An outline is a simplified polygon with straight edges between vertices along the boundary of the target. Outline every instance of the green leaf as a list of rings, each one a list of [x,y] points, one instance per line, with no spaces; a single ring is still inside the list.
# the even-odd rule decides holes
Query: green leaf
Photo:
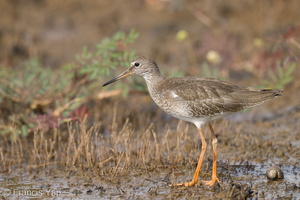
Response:
[[[279,79],[281,79],[284,75],[283,69],[282,69],[281,65],[277,65],[277,70]]]
[[[113,39],[115,40],[119,40],[124,38],[125,37],[125,33],[122,31],[120,31],[118,32],[113,35]]]
[[[23,136],[27,136],[28,134],[28,130],[26,126],[24,125],[22,125],[21,128],[21,135]]]
[[[128,37],[128,42],[131,43],[135,41],[139,36],[139,33],[134,29],[132,29],[129,34]]]
[[[273,82],[276,82],[278,80],[277,76],[276,76],[274,71],[273,70],[269,70],[269,73],[268,73]]]
[[[123,58],[124,60],[128,60],[129,53],[127,52],[129,51],[125,51],[123,54]]]
[[[280,81],[283,83],[281,84],[285,85],[292,81],[293,79],[293,77],[292,77],[288,76],[290,77],[286,77]]]
[[[285,73],[287,76],[290,76],[293,72],[295,69],[297,65],[297,63],[296,62],[292,62],[287,69]]]

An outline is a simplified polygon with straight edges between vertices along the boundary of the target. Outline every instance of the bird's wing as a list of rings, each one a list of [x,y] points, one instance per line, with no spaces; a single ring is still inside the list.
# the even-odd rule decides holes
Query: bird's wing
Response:
[[[242,100],[238,98],[237,90],[241,91],[245,88],[221,81],[210,79],[192,78],[189,79],[174,81],[168,88],[164,90],[165,96],[168,96],[169,101],[180,102],[187,106],[192,113],[193,116],[211,116],[218,115],[223,113],[227,113],[236,112],[246,108]]]

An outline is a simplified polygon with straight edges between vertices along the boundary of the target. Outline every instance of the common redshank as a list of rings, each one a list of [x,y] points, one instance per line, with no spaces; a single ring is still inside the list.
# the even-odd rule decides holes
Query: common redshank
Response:
[[[177,184],[175,185],[192,186],[198,183],[199,174],[206,150],[207,144],[204,135],[202,131],[203,125],[208,124],[212,139],[213,157],[212,176],[210,181],[203,181],[205,185],[213,186],[217,181],[220,182],[217,176],[217,159],[218,155],[217,150],[217,138],[211,124],[211,120],[222,118],[233,113],[240,111],[247,108],[259,105],[272,98],[281,95],[282,90],[264,89],[258,89],[236,85],[216,79],[196,77],[176,77],[166,78],[162,76],[157,65],[152,59],[144,57],[138,57],[132,61],[129,68],[121,74],[113,79],[102,85],[105,86],[130,75],[136,75],[141,76],[145,79],[149,93],[155,103],[167,113],[176,118],[193,123],[197,127],[202,143],[202,149],[194,175],[191,181]]]

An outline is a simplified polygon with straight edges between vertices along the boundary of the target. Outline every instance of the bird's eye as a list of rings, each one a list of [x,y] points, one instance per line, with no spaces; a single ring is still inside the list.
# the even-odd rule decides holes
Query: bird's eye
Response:
[[[139,67],[140,65],[140,63],[136,62],[134,64],[135,67]]]

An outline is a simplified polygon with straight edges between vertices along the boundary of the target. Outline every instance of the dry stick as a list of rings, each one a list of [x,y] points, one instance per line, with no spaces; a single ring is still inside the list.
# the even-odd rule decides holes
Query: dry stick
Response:
[[[85,147],[86,153],[87,164],[89,167],[93,167],[93,163],[92,159],[93,161],[92,157],[93,159],[92,155],[94,154],[92,154],[94,150],[94,145],[93,141],[92,132],[93,129],[89,129],[91,130],[88,130],[87,134],[88,133],[86,140],[87,138],[87,141],[85,141],[89,144]]]
[[[98,148],[97,143],[98,145],[97,140],[98,142],[99,132],[97,131],[95,131],[95,133],[93,137],[92,139],[91,137],[91,141],[93,145],[92,146],[91,150],[92,154],[91,155],[91,160],[93,167],[94,172],[98,171],[96,163],[98,162],[96,161],[100,161],[100,157],[101,158],[99,154],[96,153],[98,152],[96,152]],[[102,123],[96,125],[98,131],[99,129],[102,125]]]
[[[41,141],[44,141],[44,131],[41,131],[39,135],[40,135],[40,141],[38,141],[40,145],[38,150],[39,150],[40,153],[43,148],[43,142]],[[39,152],[38,155],[39,160],[41,160],[41,156]]]
[[[65,154],[65,151],[62,151],[66,149],[65,146],[65,144],[61,142],[62,140],[62,132],[60,132],[60,129],[56,129],[57,131],[57,137],[56,135],[57,140],[57,144],[56,159],[55,159],[58,163],[60,159],[61,163],[62,162],[62,158],[66,159],[66,155],[62,156],[59,156],[58,152],[64,152]],[[66,161],[65,162],[66,164]]]
[[[56,164],[60,164],[58,163],[62,164],[65,162],[58,162],[54,161],[56,162],[50,162],[46,164],[45,163],[41,164],[31,165],[27,167],[32,169],[33,168],[35,168],[44,167],[49,165]]]
[[[148,158],[149,160],[149,155],[151,151],[150,146],[152,146],[148,144],[150,143],[149,132],[151,130],[147,129],[145,133],[146,134],[142,134],[141,140],[144,145],[142,145],[140,153],[140,157],[143,161],[144,166],[145,164],[145,159]],[[146,171],[148,171],[147,168],[146,169],[145,167]],[[146,154],[147,152],[147,156]]]
[[[162,147],[166,146],[167,154],[168,158],[168,162],[170,162],[171,161],[170,156],[170,148],[168,140],[168,136],[170,131],[169,127],[166,131],[166,133],[164,135],[163,140]]]
[[[1,157],[0,161],[2,164],[2,168],[5,169],[5,161],[3,153],[3,150],[1,146],[0,149],[0,159]]]
[[[54,161],[57,161],[57,154],[58,150],[54,148],[56,144],[57,149],[58,147],[57,141],[59,140],[57,140],[58,136],[58,129],[56,129],[58,128],[54,129],[53,142],[54,143],[53,146],[53,155]]]
[[[123,151],[119,157],[116,152],[114,152],[117,156],[117,161],[118,159],[117,164],[114,169],[115,169],[113,174],[112,177],[115,177],[116,173],[117,175],[118,168],[121,162],[122,158],[124,154],[124,153]]]
[[[72,166],[74,166],[78,158],[82,148],[84,144],[84,138],[81,137],[85,137],[82,135],[86,133],[86,131],[82,131],[84,132],[79,135],[81,136],[80,139],[79,144],[77,146],[79,147],[75,148],[77,147],[74,148],[75,153],[74,151]]]
[[[126,120],[120,132],[124,132],[129,122],[129,118],[126,118]]]
[[[43,156],[46,157],[46,158],[44,158],[44,163],[43,161],[44,165],[44,169],[47,164],[47,157],[48,156],[47,153],[48,145],[48,141],[46,138],[46,140],[42,142],[42,141],[40,142],[45,144],[43,145],[44,147],[44,154],[45,152],[46,156]],[[42,154],[42,151],[41,152]]]
[[[121,90],[114,90],[101,92],[94,97],[97,99],[101,99],[108,98],[114,96],[118,96],[122,94],[123,90],[119,89]]]
[[[296,46],[296,47],[300,49],[300,44],[294,39],[296,38],[290,38],[288,41],[292,44]]]
[[[187,141],[188,132],[189,128],[189,126],[186,122],[186,125],[184,131],[183,131],[185,135],[184,140],[185,141]]]
[[[132,163],[131,163],[132,147],[131,137],[132,135],[132,131],[127,128],[126,131],[124,128],[123,132],[125,137],[124,144],[125,142],[125,159],[124,163],[125,162],[122,169],[122,173],[124,171],[125,167],[126,166],[130,167]],[[124,125],[128,123],[129,119],[127,120],[126,121]]]
[[[147,174],[148,174],[149,178],[150,176],[147,166],[145,162],[145,160],[144,156],[142,156],[143,164]]]
[[[15,149],[13,143],[13,141],[10,147],[11,147],[11,158],[14,158],[15,156]],[[11,168],[12,161],[10,161],[9,164],[9,168]]]
[[[86,162],[86,167],[92,167],[91,157],[90,153],[91,155],[90,151],[92,147],[91,133],[91,129],[86,131],[86,135],[84,137],[84,144],[82,153],[84,158],[85,158]],[[85,126],[81,124],[82,129]],[[81,122],[84,123],[86,122]]]
[[[50,148],[48,152],[46,148],[47,161],[47,165],[49,163],[51,158],[54,153],[53,148],[54,150],[55,140],[52,140],[52,142],[50,138],[49,140]]]
[[[78,137],[80,141],[80,143],[77,150],[78,150],[77,156],[80,158],[80,155],[82,155],[86,162],[87,160],[85,152],[85,148],[88,148],[89,144],[86,140],[87,140],[88,130],[87,132],[86,127],[84,123],[85,122],[78,122],[77,125],[77,129],[79,129],[80,130],[79,137]]]
[[[1,147],[1,158],[2,162],[1,162],[3,166],[3,169],[6,170],[9,168],[5,165],[9,162],[4,158],[9,158],[11,157],[7,156],[6,157],[7,153],[5,153],[4,154],[3,149],[7,149],[10,147],[6,146],[5,147]],[[7,136],[5,136],[3,137],[5,141],[4,140],[4,144],[8,145],[9,144],[7,140]]]
[[[131,150],[130,145],[131,147],[131,130],[130,132],[127,128],[127,126],[129,122],[129,118],[127,118],[120,132],[118,133],[124,135],[124,137],[122,137],[124,142],[125,150],[125,162],[123,167],[122,170],[123,171],[125,167],[125,166],[127,162],[127,166],[130,166],[131,162],[129,161],[131,161],[130,157]]]
[[[158,162],[159,164],[161,152],[159,150],[159,146],[157,140],[156,134],[153,130],[152,133],[154,138],[155,146],[155,152],[156,162]]]
[[[38,100],[34,99],[32,103],[30,104],[30,108],[33,110],[37,108],[39,106],[45,107],[46,106],[50,104],[54,101],[54,99],[50,99]]]
[[[14,143],[14,147],[16,150],[16,156],[18,157],[14,159],[16,160],[17,159],[17,162],[19,166],[20,166],[22,162],[22,158],[21,153],[22,155],[21,151],[22,153],[22,149],[19,148],[19,141],[18,143],[19,139],[18,137],[13,143]]]
[[[19,166],[21,166],[22,160],[22,143],[21,143],[19,138],[15,141],[15,145],[17,150],[17,161]]]
[[[86,99],[78,98],[76,98],[59,107],[55,109],[52,113],[52,115],[57,117],[60,116],[63,111],[70,107],[71,104],[77,102],[83,103]]]
[[[181,151],[182,152],[180,148],[180,142],[182,141],[183,135],[184,134],[181,130],[180,132],[181,126],[183,122],[184,121],[180,120],[177,126],[177,127],[176,131],[178,136],[177,139],[176,147],[177,151],[176,161],[177,163],[180,159],[181,157],[182,159],[182,155]]]
[[[36,158],[37,152],[37,131],[34,131],[33,140],[33,146],[32,155],[31,159],[30,159],[32,163],[36,163],[36,160],[37,156]]]
[[[21,166],[23,157],[23,150],[24,150],[26,149],[22,146],[24,145],[22,141],[21,142],[22,138],[20,138],[18,139],[19,147],[20,157],[19,162],[19,166]]]
[[[144,140],[145,145],[141,154],[141,159],[142,157],[144,167],[148,176],[150,176],[148,168],[146,164],[145,158],[146,156],[145,152],[149,152],[147,154],[148,159],[150,157],[150,153],[152,152],[151,146],[152,147],[150,140],[151,129],[154,124],[152,122],[147,129],[145,135],[145,142]]]
[[[112,135],[115,135],[117,130],[116,117],[117,119],[117,111],[118,103],[116,103],[114,104],[113,113],[112,123],[111,127],[112,131]]]
[[[93,140],[90,141],[92,144],[89,151],[88,150],[89,149],[85,149],[87,150],[88,163],[89,166],[92,167],[93,171],[95,171],[94,166],[95,168],[95,158],[94,160],[95,156],[94,152],[95,150],[95,146],[93,142],[92,142]]]
[[[115,147],[119,146],[120,143],[123,142],[123,137],[118,134],[117,135],[118,126],[116,122],[117,116],[118,103],[115,103],[113,109],[113,114],[111,128],[111,135],[110,139],[111,143],[110,144]]]
[[[113,157],[109,157],[109,158],[99,163],[99,165],[101,169],[102,166],[100,166],[101,164],[102,165],[109,161],[112,159],[113,159]]]
[[[76,130],[72,131],[72,142],[70,143],[71,147],[72,151],[73,150],[72,154],[73,152],[73,156],[71,155],[70,154],[70,158],[71,166],[73,167],[75,163],[74,159],[74,155],[75,155],[77,149],[78,143],[76,143],[77,141],[75,139],[75,131]]]
[[[212,19],[210,18],[205,14],[198,8],[199,9],[195,9],[194,7],[189,9],[190,11],[197,19],[208,27],[211,27],[213,23]]]
[[[69,166],[70,166],[71,158],[71,154],[70,156],[72,149],[72,145],[74,142],[74,131],[71,130],[71,126],[72,125],[68,124],[68,138],[67,153],[67,158],[66,165]]]
[[[99,151],[99,155],[101,155],[102,153],[103,157],[106,157],[103,155],[107,155],[108,153],[106,149],[108,149],[103,145],[100,146],[101,149]],[[113,157],[109,157],[109,158],[101,162],[100,161],[98,165],[100,169],[103,169],[104,168],[104,164],[112,159],[113,159]],[[104,139],[103,135],[100,135],[100,138],[103,139]],[[101,160],[101,157],[98,159]]]
[[[80,142],[78,147],[76,151],[75,152],[75,159],[73,161],[79,160],[80,155],[82,155],[85,159],[88,166],[88,157],[87,159],[89,152],[88,153],[91,139],[90,141],[91,135],[91,131],[87,131],[84,122],[82,122],[79,126],[81,131],[80,136]]]
[[[81,134],[83,138],[82,139],[83,146],[82,149],[83,149],[81,155],[85,158],[86,162],[86,166],[88,167],[92,167],[91,155],[90,151],[93,145],[91,138],[92,138],[91,134],[92,130],[92,127],[90,130],[86,130],[85,121],[83,121],[82,123],[81,121],[80,127],[81,131],[85,134]]]

